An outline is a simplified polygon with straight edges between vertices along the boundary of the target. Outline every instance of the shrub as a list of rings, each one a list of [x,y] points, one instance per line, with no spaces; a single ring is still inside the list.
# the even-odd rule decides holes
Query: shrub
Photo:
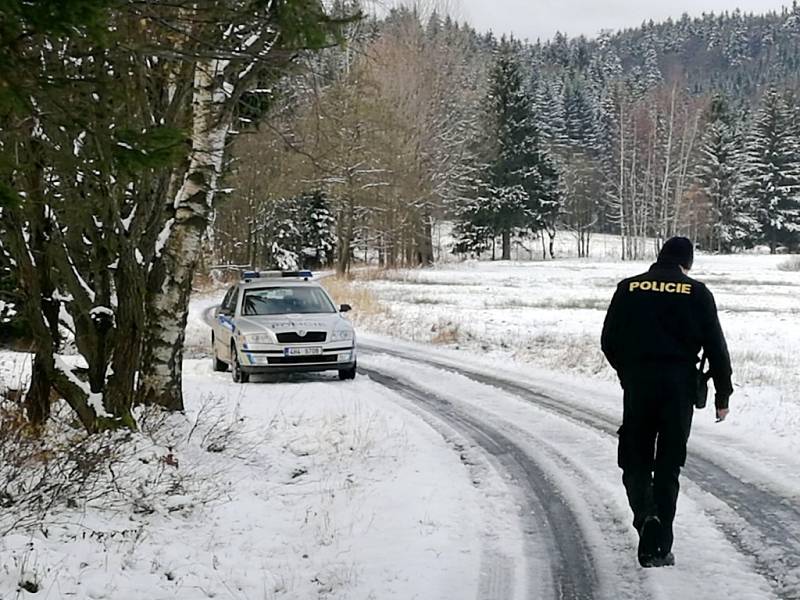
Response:
[[[792,272],[796,272],[800,271],[800,256],[792,256],[778,265],[778,269],[782,271]]]

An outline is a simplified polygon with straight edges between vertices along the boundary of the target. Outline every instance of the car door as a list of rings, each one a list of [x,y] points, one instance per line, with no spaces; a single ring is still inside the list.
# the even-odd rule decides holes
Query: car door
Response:
[[[232,293],[232,288],[229,288],[220,304],[215,310],[213,320],[211,324],[213,336],[212,337],[213,348],[212,349],[217,357],[224,360],[226,353],[222,352],[223,345],[221,341],[224,334],[222,323],[220,316]]]
[[[217,353],[220,358],[231,361],[232,357],[230,351],[232,337],[235,326],[234,322],[235,300],[238,296],[238,286],[233,286],[229,290],[224,299],[217,314],[216,323],[217,325],[216,330],[215,341],[217,345]]]

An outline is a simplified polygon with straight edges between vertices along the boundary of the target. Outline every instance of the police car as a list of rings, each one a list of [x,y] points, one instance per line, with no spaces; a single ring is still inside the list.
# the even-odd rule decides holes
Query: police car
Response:
[[[343,380],[354,379],[356,375],[357,357],[354,328],[342,314],[352,310],[348,304],[337,307],[325,289],[313,280],[311,271],[275,272],[244,272],[240,282],[230,287],[221,305],[216,309],[212,329],[213,367],[215,371],[226,371],[230,368],[235,382],[246,383],[252,374],[260,374],[338,370],[339,378]]]

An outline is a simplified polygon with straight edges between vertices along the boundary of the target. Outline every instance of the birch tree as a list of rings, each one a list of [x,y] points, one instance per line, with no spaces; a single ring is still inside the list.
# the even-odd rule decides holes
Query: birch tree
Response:
[[[21,2],[13,4],[15,18],[4,23],[0,90],[2,205],[5,230],[3,248],[15,264],[36,349],[31,388],[26,396],[29,418],[40,424],[47,416],[51,387],[70,404],[88,431],[120,426],[135,427],[130,408],[135,401],[155,402],[176,410],[182,407],[180,373],[182,332],[175,329],[185,323],[189,288],[211,209],[227,138],[242,95],[277,77],[298,50],[332,43],[337,24],[316,2],[277,2],[199,3],[125,2],[118,4],[78,0],[58,4],[60,8]],[[65,330],[89,365],[85,372],[66,366],[57,355]]]

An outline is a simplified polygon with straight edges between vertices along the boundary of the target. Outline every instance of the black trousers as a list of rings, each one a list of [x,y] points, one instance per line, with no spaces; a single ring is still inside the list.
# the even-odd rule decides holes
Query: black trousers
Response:
[[[638,365],[626,370],[623,377],[624,397],[623,423],[619,431],[618,463],[623,472],[623,481],[634,518],[633,523],[638,532],[648,516],[659,516],[663,528],[662,548],[666,552],[671,550],[673,541],[673,524],[679,490],[679,476],[681,467],[685,465],[687,444],[690,433],[696,381],[693,365],[654,365]]]

